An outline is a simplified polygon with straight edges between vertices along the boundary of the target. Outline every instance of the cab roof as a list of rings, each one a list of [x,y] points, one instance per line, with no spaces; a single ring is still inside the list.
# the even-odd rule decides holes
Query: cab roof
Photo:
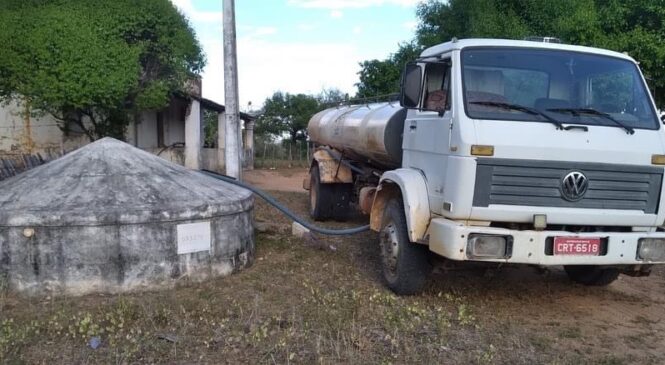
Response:
[[[428,48],[421,53],[421,58],[426,58],[435,57],[441,54],[454,50],[460,50],[469,47],[512,47],[560,50],[603,55],[624,59],[636,62],[633,58],[625,54],[604,49],[589,47],[558,43],[553,43],[522,40],[496,39],[489,39],[478,38],[474,39],[464,39],[454,40]]]

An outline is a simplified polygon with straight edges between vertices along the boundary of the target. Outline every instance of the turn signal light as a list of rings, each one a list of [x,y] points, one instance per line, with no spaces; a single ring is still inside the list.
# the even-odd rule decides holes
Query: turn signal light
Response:
[[[651,162],[652,164],[657,165],[665,165],[665,155],[652,155]]]
[[[471,148],[471,155],[480,156],[493,156],[494,154],[494,146],[486,145],[472,145]]]

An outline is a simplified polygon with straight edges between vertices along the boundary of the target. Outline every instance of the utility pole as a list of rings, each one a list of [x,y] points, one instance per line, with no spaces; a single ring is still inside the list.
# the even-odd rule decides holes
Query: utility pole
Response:
[[[226,106],[225,115],[225,159],[226,175],[242,180],[241,152],[241,127],[239,113],[238,82],[236,43],[235,10],[234,0],[223,0],[223,35],[224,57],[224,79],[225,101]]]

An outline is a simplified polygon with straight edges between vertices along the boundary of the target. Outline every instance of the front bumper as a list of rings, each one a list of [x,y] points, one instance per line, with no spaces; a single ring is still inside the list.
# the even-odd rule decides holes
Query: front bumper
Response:
[[[428,232],[430,250],[446,258],[459,261],[476,261],[529,264],[547,266],[562,265],[640,265],[663,264],[665,261],[645,261],[637,258],[638,240],[642,238],[665,238],[665,232],[609,232],[575,233],[563,231],[537,231],[531,230],[523,231],[489,227],[471,226],[443,218],[434,218],[431,222]],[[547,252],[548,241],[557,236],[598,237],[606,239],[606,252],[599,256],[556,256]],[[512,252],[509,258],[470,258],[467,253],[467,242],[470,234],[482,234],[512,236]]]

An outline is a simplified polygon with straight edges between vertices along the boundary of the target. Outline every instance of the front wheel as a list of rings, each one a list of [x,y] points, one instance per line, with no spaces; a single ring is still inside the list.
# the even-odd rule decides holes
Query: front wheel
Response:
[[[587,265],[570,265],[564,267],[565,272],[572,281],[589,286],[605,286],[610,284],[618,278],[619,274],[619,270],[615,268],[609,268]]]
[[[385,207],[379,239],[381,250],[383,276],[389,288],[398,295],[413,295],[421,291],[431,270],[431,265],[428,258],[429,254],[427,247],[410,241],[408,235],[408,230],[403,205],[400,199],[391,199]]]

